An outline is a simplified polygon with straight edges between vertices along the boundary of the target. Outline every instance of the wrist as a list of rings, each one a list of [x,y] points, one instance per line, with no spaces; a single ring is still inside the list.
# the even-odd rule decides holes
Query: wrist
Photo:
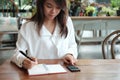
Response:
[[[22,68],[25,69],[27,68],[25,68],[24,59],[22,62]]]

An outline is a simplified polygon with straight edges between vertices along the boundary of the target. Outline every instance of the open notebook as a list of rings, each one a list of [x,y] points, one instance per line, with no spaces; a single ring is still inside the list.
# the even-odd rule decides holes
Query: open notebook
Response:
[[[31,75],[40,75],[47,74],[60,73],[66,73],[67,71],[59,64],[40,64],[36,65],[30,69],[28,69],[28,74]]]

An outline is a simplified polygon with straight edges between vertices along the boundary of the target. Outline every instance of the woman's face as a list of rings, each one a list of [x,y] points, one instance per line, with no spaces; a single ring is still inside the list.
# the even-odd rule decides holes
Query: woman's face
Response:
[[[45,19],[50,20],[54,20],[56,16],[60,13],[61,9],[62,8],[58,7],[54,1],[55,0],[46,0],[44,4],[44,9]]]

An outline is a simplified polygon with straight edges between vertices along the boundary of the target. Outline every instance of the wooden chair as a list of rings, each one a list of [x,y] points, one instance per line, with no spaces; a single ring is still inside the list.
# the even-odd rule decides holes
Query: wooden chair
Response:
[[[114,31],[107,36],[106,37],[103,41],[102,44],[102,50],[103,58],[106,59],[112,57],[110,58],[115,59],[115,51],[116,53],[115,47],[117,44],[120,45],[117,43],[120,43],[120,40],[118,39],[120,36],[120,30],[116,30]],[[116,45],[115,43],[116,41]]]
[[[120,41],[119,37],[120,39],[120,34],[119,34],[115,37],[114,38],[111,43],[111,54],[113,57],[113,59],[120,59],[120,54],[119,50],[116,50],[117,47],[114,46],[118,45],[119,47],[120,43],[119,45]]]

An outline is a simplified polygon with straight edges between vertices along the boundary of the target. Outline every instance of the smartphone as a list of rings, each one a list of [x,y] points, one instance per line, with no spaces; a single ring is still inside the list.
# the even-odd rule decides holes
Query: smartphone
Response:
[[[72,72],[80,72],[80,69],[77,67],[73,65],[68,65],[67,68],[69,70]]]

